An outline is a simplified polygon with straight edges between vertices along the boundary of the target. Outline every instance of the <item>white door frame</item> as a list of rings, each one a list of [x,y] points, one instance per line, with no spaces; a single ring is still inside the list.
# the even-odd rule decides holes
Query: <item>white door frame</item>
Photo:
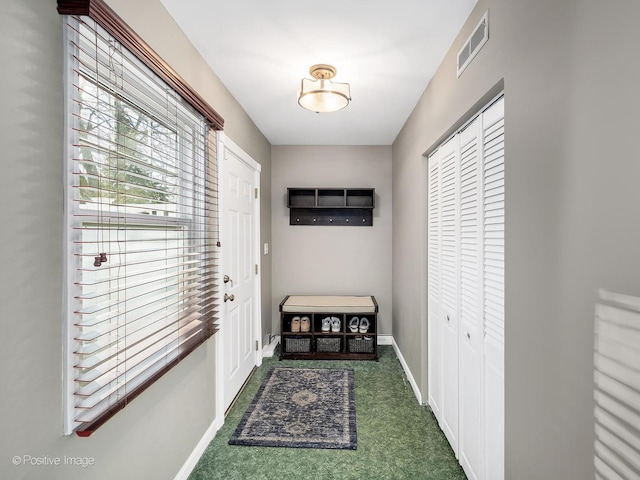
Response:
[[[217,141],[218,176],[220,197],[218,206],[221,232],[228,227],[224,213],[226,208],[224,191],[225,185],[224,169],[225,165],[225,154],[228,152],[254,171],[255,184],[259,189],[261,165],[252,158],[222,132],[218,132]],[[253,215],[255,236],[252,249],[255,262],[258,266],[258,273],[253,293],[256,307],[253,311],[253,330],[256,335],[257,349],[255,353],[255,365],[260,366],[262,362],[261,301],[261,296],[260,227],[260,195],[258,195],[254,205]],[[216,423],[218,429],[223,425],[225,412],[224,401],[224,393],[226,386],[223,381],[224,377],[223,367],[224,363],[222,346],[226,336],[224,314],[225,310],[219,298],[221,313],[219,330],[215,336],[216,340],[215,345],[216,350],[215,357],[215,385]],[[217,285],[223,285],[223,275],[222,266],[224,265],[225,245],[221,246],[221,253],[219,262],[220,268],[218,272]]]

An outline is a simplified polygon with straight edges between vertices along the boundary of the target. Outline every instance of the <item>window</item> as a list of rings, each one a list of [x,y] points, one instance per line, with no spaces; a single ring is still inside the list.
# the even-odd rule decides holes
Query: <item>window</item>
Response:
[[[66,17],[67,95],[67,208],[67,314],[65,336],[65,433],[87,436],[215,332],[217,261],[215,251],[217,236],[217,211],[215,135],[206,118],[97,23],[86,17]]]

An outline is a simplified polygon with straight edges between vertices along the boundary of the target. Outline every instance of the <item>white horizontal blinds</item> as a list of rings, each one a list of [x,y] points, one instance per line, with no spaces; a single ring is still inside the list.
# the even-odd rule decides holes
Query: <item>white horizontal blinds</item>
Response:
[[[458,239],[458,171],[457,146],[457,138],[454,137],[440,147],[441,168],[441,197],[440,201],[441,209],[440,213],[441,239],[440,253],[441,283],[441,301],[447,316],[451,318],[457,311],[457,293],[458,265],[457,261]]]
[[[483,130],[483,209],[484,213],[483,240],[484,319],[485,337],[494,340],[499,345],[504,345],[504,251],[505,191],[504,164],[504,98],[500,98],[482,114]]]
[[[216,314],[216,259],[214,246],[217,238],[215,137],[201,116],[99,26],[86,17],[66,17],[74,68],[70,77],[73,139],[69,169],[70,232],[69,237],[70,282],[69,295],[70,325],[69,374],[73,376],[72,398],[68,400],[68,428],[82,435],[88,435],[182,357],[213,334]]]
[[[596,306],[595,331],[594,375],[595,385],[595,478],[608,480],[640,478],[640,298],[600,291],[599,302]]]
[[[477,132],[479,120],[477,119],[471,123],[459,134],[460,162],[460,179],[459,183],[460,197],[460,295],[460,321],[467,324],[464,328],[470,328],[477,324],[480,305],[480,258],[480,210],[479,205],[478,136]]]

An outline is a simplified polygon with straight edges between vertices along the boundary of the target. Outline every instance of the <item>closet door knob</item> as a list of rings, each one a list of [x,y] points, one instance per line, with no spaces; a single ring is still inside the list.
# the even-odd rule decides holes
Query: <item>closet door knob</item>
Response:
[[[230,301],[234,301],[235,300],[235,296],[232,294],[230,295],[225,293],[223,299],[224,297],[224,302]]]
[[[468,338],[466,339],[470,339],[471,336],[469,332],[467,331],[465,331],[465,336]]]

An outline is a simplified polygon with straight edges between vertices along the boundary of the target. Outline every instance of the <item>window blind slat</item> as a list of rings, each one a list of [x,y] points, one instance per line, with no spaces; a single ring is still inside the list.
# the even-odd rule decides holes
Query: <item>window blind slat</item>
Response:
[[[78,376],[78,381],[83,383],[89,382],[91,386],[85,385],[76,391],[77,397],[92,397],[97,392],[106,389],[110,382],[129,373],[131,367],[141,365],[149,358],[157,353],[158,349],[154,348],[161,342],[165,346],[167,345],[166,338],[189,335],[202,328],[202,324],[199,319],[197,314],[192,314],[182,320],[181,325],[154,332],[154,334],[131,339],[135,343],[125,348],[115,343],[109,351],[110,355],[101,362],[92,368],[87,370],[83,369],[83,373]],[[127,383],[124,379],[122,383]]]
[[[594,397],[595,401],[594,416],[596,437],[594,463],[596,470],[602,478],[609,480],[619,478],[640,478],[640,387],[640,316],[640,299],[624,295],[615,294],[601,290],[596,308],[594,327]]]
[[[167,332],[178,331],[187,323],[197,320],[202,324],[201,315],[196,307],[190,311],[184,312],[179,319],[171,317],[153,320],[156,322],[137,330],[133,329],[125,335],[119,336],[114,331],[114,338],[103,346],[99,350],[88,355],[78,354],[81,359],[74,367],[82,372],[77,375],[78,382],[85,382],[96,378],[105,371],[104,364],[122,355],[134,353],[140,351],[139,343],[150,338],[163,338]],[[89,347],[96,343],[88,343]]]
[[[130,327],[142,320],[168,316],[164,313],[167,309],[172,312],[175,318],[179,318],[179,315],[189,310],[189,305],[184,305],[186,301],[195,304],[197,298],[201,297],[201,290],[189,287],[180,292],[179,291],[171,292],[172,295],[163,296],[157,295],[147,297],[144,300],[152,303],[142,303],[129,307],[125,310],[113,310],[111,307],[104,313],[107,314],[101,322],[90,325],[91,330],[85,331],[80,324],[74,339],[80,342],[84,341],[91,342],[99,340],[99,338],[107,334],[114,329],[119,328],[118,319],[126,318],[126,325]],[[111,325],[111,330],[105,331],[100,330],[103,325]],[[121,307],[125,308],[126,303],[122,303]],[[153,305],[153,307],[145,308],[146,305]]]
[[[191,265],[198,264],[199,260],[192,260],[188,259],[191,255],[185,255],[187,254],[165,258],[166,265],[161,265],[157,267],[149,266],[149,264],[156,264],[162,260],[153,259],[140,262],[129,262],[126,264],[130,267],[134,266],[141,267],[147,266],[148,270],[145,270],[149,273],[165,270],[169,268],[184,267],[188,267]],[[101,283],[108,282],[119,277],[113,273],[114,276],[105,278],[88,280],[76,282],[77,285],[84,286],[93,286]],[[124,264],[116,263],[110,258],[108,270],[119,269]],[[108,275],[112,275],[111,271]]]
[[[600,392],[596,392],[595,398],[596,402],[594,413],[596,421],[596,427],[600,425],[612,432],[640,453],[640,438],[639,431],[637,427],[640,423],[640,413],[637,411]]]

